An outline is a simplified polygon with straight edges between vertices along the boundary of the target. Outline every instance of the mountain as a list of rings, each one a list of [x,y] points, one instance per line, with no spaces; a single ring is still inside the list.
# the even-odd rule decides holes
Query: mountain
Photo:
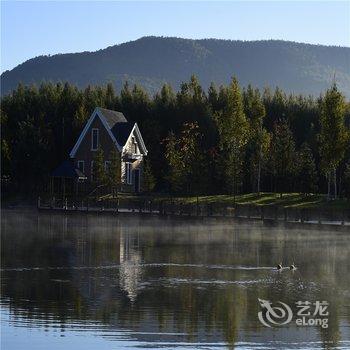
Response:
[[[234,74],[244,87],[249,83],[260,88],[267,86],[273,88],[278,86],[288,92],[318,95],[330,86],[335,77],[338,87],[350,98],[350,48],[344,47],[325,46],[273,40],[263,41],[235,41],[212,39],[195,40],[175,38],[155,37],[144,37],[135,41],[113,46],[94,52],[86,52],[37,57],[29,60],[9,71],[5,71],[1,76],[2,95],[7,94],[21,82],[25,84],[38,83],[45,81],[68,81],[80,87],[85,87],[89,84],[96,85],[111,82],[119,89],[124,81],[131,83],[139,83],[151,93],[156,92],[164,82],[168,82],[177,90],[181,82],[189,80],[191,74],[197,74],[202,85],[207,88],[212,81],[218,85],[227,83]]]

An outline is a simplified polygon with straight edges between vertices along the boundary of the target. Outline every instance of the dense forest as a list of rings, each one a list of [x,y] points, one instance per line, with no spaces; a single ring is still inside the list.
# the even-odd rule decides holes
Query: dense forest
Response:
[[[17,87],[18,83],[29,85],[33,83],[39,85],[43,82],[68,82],[80,88],[85,88],[89,85],[105,85],[111,82],[119,92],[125,82],[142,85],[149,93],[153,94],[160,90],[164,83],[169,83],[175,91],[182,81],[186,81],[192,73],[200,79],[203,89],[207,90],[212,82],[220,86],[229,84],[232,71],[243,86],[247,86],[250,83],[262,90],[267,85],[274,89],[277,85],[287,93],[302,94],[317,96],[328,88],[335,76],[340,91],[350,98],[350,48],[346,47],[325,46],[275,40],[253,41],[237,41],[212,39],[194,40],[178,38],[156,37],[144,37],[137,40],[113,46],[94,52],[87,52],[41,56],[31,59],[6,72],[1,75],[1,94],[5,95]]]
[[[350,105],[334,83],[317,99],[298,95],[288,95],[280,89],[262,91],[249,85],[243,89],[234,77],[228,85],[217,87],[212,83],[206,92],[194,75],[188,82],[183,82],[177,94],[167,83],[152,97],[139,86],[125,83],[120,93],[116,93],[112,84],[79,89],[69,83],[61,84],[44,83],[38,87],[20,85],[10,94],[1,99],[2,155],[2,184],[10,191],[18,193],[38,193],[53,169],[66,159],[84,124],[96,106],[122,111],[128,120],[137,122],[139,126],[148,149],[146,181],[149,191],[188,194],[233,194],[265,191],[315,193],[327,193],[331,195],[349,196],[350,186]]]

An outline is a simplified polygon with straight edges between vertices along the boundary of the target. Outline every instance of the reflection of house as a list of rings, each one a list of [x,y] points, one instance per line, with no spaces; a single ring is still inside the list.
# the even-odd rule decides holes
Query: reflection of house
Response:
[[[70,182],[78,189],[77,184],[83,180],[90,183],[93,179],[93,172],[94,160],[98,150],[102,148],[104,159],[104,165],[107,170],[111,162],[112,151],[118,151],[121,157],[121,174],[122,190],[130,192],[139,192],[142,188],[142,175],[143,159],[147,154],[147,150],[137,124],[132,122],[128,122],[123,113],[102,108],[97,107],[91,115],[74,146],[70,153],[70,161],[65,161],[65,173],[60,172],[59,176],[63,182]]]
[[[138,293],[140,283],[142,278],[141,255],[139,249],[139,235],[125,233],[121,230],[120,239],[120,263],[119,280],[120,288],[126,292],[131,302],[135,301]]]

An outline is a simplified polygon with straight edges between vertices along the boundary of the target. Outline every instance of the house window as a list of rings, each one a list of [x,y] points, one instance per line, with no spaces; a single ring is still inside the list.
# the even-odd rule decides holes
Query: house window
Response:
[[[83,173],[84,173],[85,164],[84,160],[80,160],[77,162],[77,166],[79,170]]]
[[[137,151],[137,143],[135,138],[133,135],[132,140],[132,149],[133,153],[135,153],[136,155]]]
[[[132,184],[132,164],[130,163],[126,163],[126,180],[127,184]]]
[[[105,171],[108,172],[109,172],[111,163],[111,161],[105,161],[104,165],[105,167]]]
[[[95,180],[94,179],[94,161],[91,161],[91,181]]]
[[[92,151],[96,151],[98,149],[99,141],[99,129],[95,128],[92,129],[91,140],[91,149]]]

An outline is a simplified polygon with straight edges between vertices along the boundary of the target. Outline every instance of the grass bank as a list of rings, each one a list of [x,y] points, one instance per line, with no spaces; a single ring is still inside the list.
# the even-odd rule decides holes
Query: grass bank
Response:
[[[238,195],[234,196],[230,195],[223,195],[193,196],[179,196],[155,195],[157,194],[136,196],[123,194],[119,196],[124,199],[138,199],[142,198],[155,201],[170,200],[174,201],[175,203],[196,204],[198,199],[198,204],[225,204],[228,206],[236,204],[263,206],[276,206],[284,208],[301,208],[344,210],[350,209],[350,201],[346,199],[327,200],[326,195],[318,194],[314,194],[306,195],[298,193],[286,193],[282,195],[274,193],[265,192],[258,195],[254,193]],[[106,196],[100,199],[108,200],[110,196]]]

